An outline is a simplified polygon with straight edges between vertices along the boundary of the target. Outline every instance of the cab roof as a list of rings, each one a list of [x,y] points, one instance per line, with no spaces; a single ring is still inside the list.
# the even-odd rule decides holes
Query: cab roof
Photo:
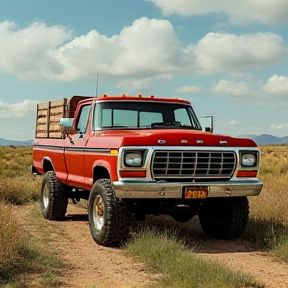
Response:
[[[125,94],[118,96],[108,96],[107,94],[103,94],[102,96],[97,97],[93,96],[89,97],[83,97],[83,99],[80,103],[88,103],[92,101],[100,102],[105,101],[118,101],[116,100],[123,101],[147,101],[151,102],[152,101],[159,102],[176,103],[187,104],[191,104],[189,101],[177,98],[165,98],[155,97],[154,95],[146,96],[141,96],[143,95],[139,94],[136,96],[129,96]],[[73,96],[72,98],[76,97],[80,97],[78,96]]]

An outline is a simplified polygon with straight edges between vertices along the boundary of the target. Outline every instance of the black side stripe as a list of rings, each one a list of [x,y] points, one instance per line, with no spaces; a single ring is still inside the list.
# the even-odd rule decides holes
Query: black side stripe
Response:
[[[78,147],[65,147],[61,146],[43,145],[39,144],[34,146],[36,150],[37,149],[43,149],[63,151],[72,152],[84,152],[106,153],[110,153],[110,149],[108,148],[96,148]]]

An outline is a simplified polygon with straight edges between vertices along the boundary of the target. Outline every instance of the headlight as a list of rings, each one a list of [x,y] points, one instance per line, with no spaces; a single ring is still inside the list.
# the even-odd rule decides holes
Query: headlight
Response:
[[[241,162],[242,166],[251,167],[255,166],[256,160],[256,156],[255,154],[247,153],[248,154],[244,153],[246,154],[242,154],[241,158]]]
[[[127,152],[125,155],[124,159],[125,165],[126,166],[141,167],[142,165],[143,157],[141,152]]]

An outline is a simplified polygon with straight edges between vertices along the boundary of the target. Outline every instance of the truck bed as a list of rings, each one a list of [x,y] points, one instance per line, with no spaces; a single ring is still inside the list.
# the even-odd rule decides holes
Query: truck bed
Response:
[[[78,102],[85,99],[95,97],[93,96],[74,96],[70,99],[64,98],[60,100],[56,100],[43,103],[37,103],[36,125],[36,129],[35,138],[61,138],[62,136],[60,129],[60,118],[73,118]]]

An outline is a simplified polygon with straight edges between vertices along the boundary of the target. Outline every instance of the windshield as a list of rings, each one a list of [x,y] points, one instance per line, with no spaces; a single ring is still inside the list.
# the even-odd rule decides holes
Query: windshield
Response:
[[[161,128],[165,129],[174,128],[183,128],[201,130],[201,127],[197,118],[191,106],[189,105],[174,103],[142,102],[123,101],[111,102],[106,101],[95,104],[93,127],[94,130],[105,129],[128,129]]]

